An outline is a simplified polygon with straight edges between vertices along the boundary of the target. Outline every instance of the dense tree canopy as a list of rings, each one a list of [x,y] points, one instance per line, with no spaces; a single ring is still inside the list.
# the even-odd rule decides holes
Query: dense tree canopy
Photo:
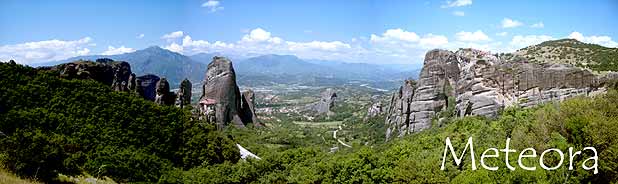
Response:
[[[425,131],[383,143],[383,135],[372,131],[384,132],[382,116],[363,121],[352,118],[341,118],[354,131],[340,136],[351,136],[363,142],[351,143],[354,148],[344,148],[332,154],[327,148],[338,143],[329,137],[332,133],[329,129],[303,127],[285,122],[269,128],[226,129],[216,132],[210,125],[194,120],[187,111],[173,107],[159,106],[127,93],[113,91],[108,87],[91,80],[67,80],[58,78],[56,74],[14,64],[0,64],[0,137],[0,161],[10,170],[20,175],[51,181],[58,173],[78,175],[84,172],[96,176],[109,176],[120,182],[198,183],[454,183],[607,183],[618,181],[618,92],[614,89],[592,98],[580,97],[528,109],[506,108],[496,120],[473,116],[458,118],[449,113],[440,114],[448,119]],[[487,159],[487,164],[500,167],[498,171],[472,170],[470,157],[466,154],[462,165],[456,166],[451,159],[447,161],[446,170],[440,170],[446,137],[450,137],[456,150],[462,150],[468,138],[473,136],[476,159],[488,148],[505,148],[505,139],[511,138],[510,147],[519,151],[531,147],[540,152],[554,147],[566,153],[569,147],[580,150],[584,147],[595,147],[599,157],[599,174],[579,167],[592,153],[586,152],[574,159],[575,170],[569,170],[566,162],[556,170],[549,171],[542,169],[527,171],[519,168],[512,172],[506,168],[503,154],[498,158]],[[235,141],[262,157],[239,162]],[[560,160],[555,153],[543,160],[549,165],[555,165]],[[523,164],[539,166],[538,159],[525,159]],[[513,155],[508,163],[517,165],[517,158]]]
[[[0,63],[0,126],[0,130],[4,135],[0,140],[0,154],[4,154],[3,161],[7,168],[13,170],[18,174],[37,178],[48,181],[56,177],[58,173],[69,174],[78,174],[85,172],[95,175],[110,176],[119,181],[158,181],[159,176],[175,167],[188,168],[205,164],[214,164],[226,161],[234,163],[239,159],[238,150],[230,139],[218,132],[210,125],[194,120],[188,111],[173,107],[157,105],[129,93],[112,91],[109,87],[92,80],[66,80],[60,78],[54,73],[11,63]]]

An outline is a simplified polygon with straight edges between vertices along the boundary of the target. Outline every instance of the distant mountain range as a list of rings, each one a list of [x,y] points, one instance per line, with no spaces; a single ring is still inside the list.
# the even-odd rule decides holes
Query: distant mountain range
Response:
[[[133,52],[116,55],[101,55],[81,56],[70,58],[65,60],[46,63],[46,65],[52,65],[80,60],[91,60],[93,61],[99,58],[108,58],[119,61],[125,61],[131,64],[132,72],[137,74],[135,75],[155,74],[161,77],[166,77],[171,84],[176,85],[180,83],[183,79],[187,78],[194,83],[194,81],[199,81],[203,80],[204,74],[207,68],[207,64],[197,62],[188,57],[181,54],[164,49],[156,46],[152,46],[145,49]]]
[[[350,63],[334,61],[316,60],[304,60],[292,55],[263,55],[246,59],[235,63],[235,68],[240,77],[240,84],[245,85],[259,84],[262,82],[269,82],[306,85],[339,85],[351,82],[371,83],[398,82],[404,79],[417,76],[418,69],[409,71],[393,69],[386,65],[381,65],[362,63]],[[272,78],[266,80],[263,78]]]
[[[232,60],[238,77],[239,83],[246,86],[269,85],[282,83],[287,84],[310,85],[339,85],[353,81],[364,83],[378,83],[390,81],[394,84],[406,78],[414,78],[418,74],[420,66],[416,69],[406,69],[393,65],[383,65],[360,63],[350,63],[334,61],[316,60],[304,60],[292,55],[262,55],[255,57]],[[158,47],[153,46],[135,52],[116,55],[95,55],[74,57],[69,59],[38,64],[37,66],[47,66],[79,60],[95,60],[99,58],[108,58],[121,61],[128,61],[131,65],[132,71],[138,75],[155,74],[168,79],[172,85],[177,85],[186,77],[195,84],[199,84],[203,79],[207,66],[214,56],[221,55],[220,53],[203,53],[187,56]]]

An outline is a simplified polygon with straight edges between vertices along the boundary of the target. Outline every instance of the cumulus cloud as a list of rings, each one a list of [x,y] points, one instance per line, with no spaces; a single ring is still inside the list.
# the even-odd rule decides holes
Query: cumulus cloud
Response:
[[[91,50],[87,47],[95,46],[90,37],[85,37],[78,40],[56,40],[58,39],[51,40],[32,42],[17,44],[0,46],[0,60],[7,61],[12,59],[19,63],[26,64],[31,64],[43,62],[59,60],[77,56],[89,54]]]
[[[475,31],[477,32],[468,32],[462,31],[455,34],[456,38],[458,41],[471,42],[485,41],[489,41],[491,40],[485,33],[480,30]]]
[[[256,29],[251,30],[249,34],[243,36],[242,41],[247,42],[268,42],[272,43],[279,44],[282,42],[282,39],[278,37],[271,37],[271,33],[260,28],[256,28]]]
[[[169,46],[170,50],[181,53],[184,52],[191,54],[202,52],[222,52],[236,48],[234,47],[236,46],[232,43],[227,43],[219,41],[218,41],[211,43],[205,40],[194,40],[188,35],[183,38],[182,43],[181,45],[180,45],[174,43]]]
[[[531,27],[534,28],[544,28],[544,23],[542,22],[537,22],[539,23],[532,24]]]
[[[501,36],[507,36],[508,34],[508,32],[499,32],[501,33],[496,33],[496,35]]]
[[[415,32],[411,32],[403,30],[399,28],[397,29],[389,29],[384,32],[380,36],[373,34],[370,37],[370,42],[376,44],[380,44],[384,45],[385,44],[402,46],[411,48],[418,47],[438,47],[443,45],[448,44],[448,37],[441,35],[435,35],[430,33],[423,36],[419,36]]]
[[[182,31],[176,31],[174,32],[173,32],[166,34],[161,37],[161,39],[165,39],[169,41],[173,40],[174,39],[181,38],[184,34],[184,32]]]
[[[415,33],[402,30],[403,29],[389,29],[380,36],[374,35],[376,34],[371,34],[370,39],[373,42],[394,41],[399,41],[414,42],[418,41],[420,37]]]
[[[208,53],[217,52],[225,54],[237,55],[258,54],[292,54],[303,58],[320,59],[339,59],[348,54],[353,58],[356,48],[348,43],[340,41],[313,41],[305,42],[287,41],[279,37],[273,36],[273,34],[261,28],[256,28],[251,30],[246,34],[242,36],[240,40],[231,43],[219,41],[195,40],[191,36],[187,35],[182,39],[182,43],[171,43],[163,48],[173,51],[189,55],[205,52]]]
[[[162,48],[166,49],[172,51],[172,52],[183,53],[184,47],[176,43],[172,43],[169,45]]]
[[[214,12],[219,11],[224,9],[224,8],[219,1],[215,0],[208,0],[208,1],[203,3],[201,6],[207,8],[208,8],[211,13]]]
[[[553,40],[554,38],[550,36],[546,35],[528,35],[524,36],[520,35],[517,35],[513,37],[510,43],[511,46],[515,48],[521,48],[529,46],[538,44],[545,41]]]
[[[608,36],[585,36],[581,33],[577,32],[573,32],[567,37],[569,38],[578,40],[582,42],[588,43],[601,45],[607,47],[618,47],[618,43],[612,40],[612,38]]]
[[[461,11],[453,11],[453,15],[458,16],[465,16],[465,12]]]
[[[145,34],[141,33],[143,34],[139,34],[138,36],[136,36],[137,39],[141,39],[145,37]]]
[[[108,46],[108,49],[104,52],[100,54],[103,55],[114,55],[126,53],[135,52],[136,50],[132,48],[128,48],[124,46],[119,46],[121,47],[116,48],[112,46]]]
[[[472,0],[457,0],[453,1],[446,1],[444,5],[441,6],[441,8],[442,8],[459,7],[471,5],[472,4]]]
[[[348,44],[338,41],[325,42],[321,41],[312,41],[310,42],[285,42],[288,44],[289,48],[290,51],[309,50],[317,50],[332,51],[336,51],[344,49],[348,49],[352,47]]]
[[[518,27],[522,25],[523,25],[523,23],[515,20],[513,20],[509,18],[504,18],[502,21],[502,28],[511,28]]]
[[[426,52],[431,49],[438,48],[448,48],[450,44],[448,39],[446,36],[428,33],[421,36],[414,32],[404,30],[399,28],[397,29],[389,29],[380,35],[372,34],[369,39],[369,43],[365,51],[371,56],[373,60],[380,61],[386,61],[404,63],[421,63]]]
[[[441,35],[427,34],[420,39],[419,42],[420,45],[426,48],[436,47],[440,47],[444,45],[448,44],[448,38],[445,36]]]

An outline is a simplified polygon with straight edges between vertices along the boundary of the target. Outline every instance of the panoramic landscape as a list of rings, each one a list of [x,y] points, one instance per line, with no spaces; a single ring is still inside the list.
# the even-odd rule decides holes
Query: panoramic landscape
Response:
[[[479,1],[475,0],[427,1],[241,1],[235,0],[137,1],[20,1],[0,1],[0,162],[0,183],[618,183],[618,42],[618,20],[618,3],[610,0],[580,1]]]

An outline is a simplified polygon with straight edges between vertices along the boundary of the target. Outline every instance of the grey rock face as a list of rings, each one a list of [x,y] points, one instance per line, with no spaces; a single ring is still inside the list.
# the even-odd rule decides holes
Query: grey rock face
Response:
[[[131,73],[129,77],[127,83],[128,81],[128,83],[127,87],[129,91],[134,92],[135,92],[137,84],[136,79],[136,75],[133,73]]]
[[[55,71],[59,71],[61,77],[69,79],[90,79],[95,80],[109,86],[113,89],[117,91],[128,91],[128,81],[131,74],[131,69],[130,65],[126,62],[122,61],[114,61],[110,59],[104,59],[97,59],[96,62],[88,61],[79,61],[57,65],[48,69]]]
[[[449,105],[455,105],[456,116],[478,115],[493,117],[497,116],[499,111],[506,107],[517,105],[524,107],[529,107],[554,101],[559,101],[579,95],[588,95],[601,88],[602,80],[587,70],[562,64],[536,64],[525,61],[507,61],[483,51],[471,49],[461,49],[455,53],[444,50],[430,50],[426,55],[423,69],[417,82],[408,81],[394,94],[388,107],[387,117],[385,122],[388,128],[386,133],[387,139],[393,137],[420,131],[430,127],[434,116],[439,112],[447,109]]]
[[[154,102],[160,105],[173,105],[175,101],[175,95],[172,91],[171,93],[170,90],[169,84],[166,78],[162,78],[157,82],[156,87],[156,93],[155,100]]]
[[[241,114],[241,94],[236,82],[236,76],[231,61],[224,57],[215,56],[209,65],[206,74],[203,87],[203,93],[200,99],[200,110],[207,120],[213,120],[220,127],[226,126],[230,123],[241,128],[245,126],[245,122],[242,121]]]
[[[335,102],[337,97],[335,90],[329,88],[324,91],[321,94],[320,100],[314,104],[313,103],[312,110],[317,112],[319,114],[327,114],[329,117],[335,113],[331,111],[334,106],[335,106]]]
[[[258,120],[257,116],[255,112],[255,105],[254,107],[255,96],[254,92],[252,90],[249,90],[242,92],[242,101],[241,106],[242,117],[241,115],[242,120],[245,124],[248,123],[252,123],[257,126],[261,126],[261,123],[258,122]]]
[[[112,82],[112,88],[116,91],[128,91],[129,77],[130,79],[131,73],[132,75],[130,65],[126,62],[121,62],[117,65],[118,66],[113,68],[114,72],[114,76]]]
[[[177,96],[176,105],[181,108],[183,108],[190,104],[191,102],[191,97],[192,93],[191,92],[192,86],[191,82],[187,79],[185,78],[181,83],[179,87],[179,90]]]
[[[378,101],[379,102],[376,102],[372,103],[370,107],[368,108],[367,117],[373,117],[377,116],[383,112],[383,110],[382,103]]]
[[[160,79],[158,76],[150,74],[145,75],[137,77],[136,84],[137,90],[139,95],[148,100],[153,101],[155,100],[156,94],[156,85]]]

